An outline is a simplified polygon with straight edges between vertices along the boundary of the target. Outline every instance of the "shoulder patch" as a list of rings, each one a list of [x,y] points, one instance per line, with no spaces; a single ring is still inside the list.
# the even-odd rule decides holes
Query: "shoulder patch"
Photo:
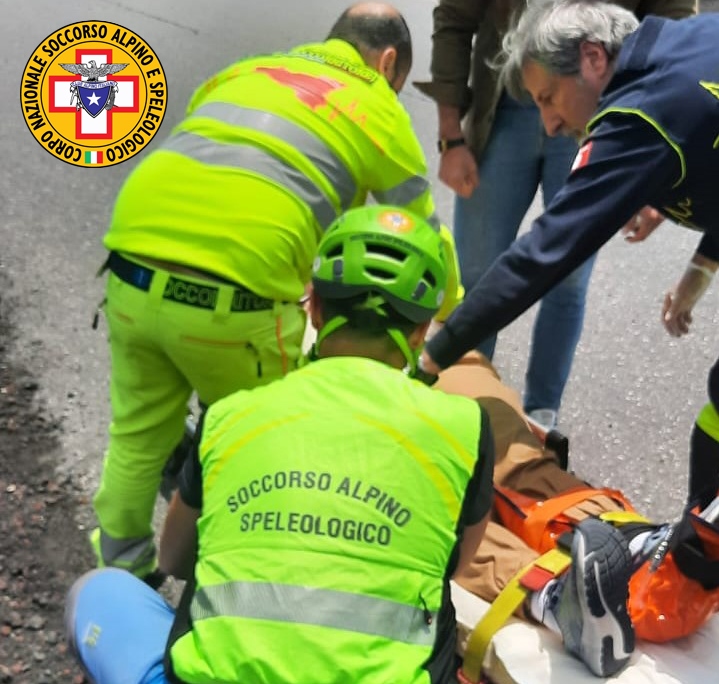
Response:
[[[581,168],[586,165],[589,161],[593,144],[592,140],[580,147],[571,167],[570,173],[575,171]]]

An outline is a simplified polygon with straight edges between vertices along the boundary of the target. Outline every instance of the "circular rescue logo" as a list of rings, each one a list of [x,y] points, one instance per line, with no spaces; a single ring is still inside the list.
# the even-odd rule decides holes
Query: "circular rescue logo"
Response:
[[[87,21],[68,25],[54,32],[40,44],[28,61],[22,77],[21,96],[23,115],[30,132],[46,151],[61,160],[77,166],[110,166],[123,162],[142,151],[159,129],[166,110],[167,94],[166,77],[158,57],[149,45],[138,35],[120,25],[101,21]]]
[[[378,216],[378,220],[379,224],[393,232],[400,233],[406,233],[411,231],[414,227],[415,223],[411,217],[402,212],[394,210],[389,210],[382,213]]]

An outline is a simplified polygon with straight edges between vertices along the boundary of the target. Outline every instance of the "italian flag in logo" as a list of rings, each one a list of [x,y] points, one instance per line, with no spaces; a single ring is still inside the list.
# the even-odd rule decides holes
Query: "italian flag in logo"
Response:
[[[103,164],[103,151],[85,151],[84,156],[84,161],[86,165]]]

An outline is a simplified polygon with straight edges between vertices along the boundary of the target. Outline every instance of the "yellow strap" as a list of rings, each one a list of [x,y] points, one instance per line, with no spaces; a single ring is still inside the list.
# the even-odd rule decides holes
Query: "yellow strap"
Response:
[[[471,632],[467,644],[461,673],[471,682],[479,682],[482,664],[485,654],[493,636],[506,622],[527,596],[529,590],[521,585],[521,578],[534,567],[540,567],[556,576],[562,573],[571,563],[571,556],[568,552],[561,549],[552,549],[519,571],[508,583],[491,605],[488,610]]]
[[[600,519],[618,526],[629,523],[649,523],[648,519],[633,511],[609,511],[599,515]]]

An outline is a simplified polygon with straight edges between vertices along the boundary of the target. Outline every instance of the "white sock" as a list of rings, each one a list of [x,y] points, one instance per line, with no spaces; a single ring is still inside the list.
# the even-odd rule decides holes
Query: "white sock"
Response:
[[[631,555],[633,559],[637,554],[643,550],[644,545],[647,540],[654,532],[653,530],[649,530],[639,534],[632,539],[629,543],[629,550]]]
[[[533,618],[554,632],[561,635],[561,631],[552,611],[550,608],[550,602],[554,600],[554,595],[556,591],[558,580],[553,578],[541,590],[533,592],[530,597],[529,609]]]

